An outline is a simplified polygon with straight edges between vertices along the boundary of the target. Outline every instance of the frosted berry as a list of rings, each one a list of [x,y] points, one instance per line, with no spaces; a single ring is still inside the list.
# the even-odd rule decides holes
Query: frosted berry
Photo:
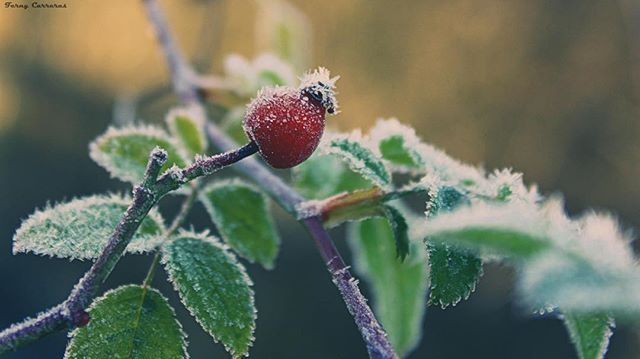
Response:
[[[339,77],[330,78],[329,71],[323,68],[307,73],[301,80],[299,88],[285,87],[272,87],[261,90],[248,106],[243,125],[245,131],[248,137],[257,144],[260,153],[266,162],[274,168],[288,168],[298,165],[309,157],[318,146],[325,127],[325,113],[333,114],[337,113],[337,102],[335,98],[335,82]]]

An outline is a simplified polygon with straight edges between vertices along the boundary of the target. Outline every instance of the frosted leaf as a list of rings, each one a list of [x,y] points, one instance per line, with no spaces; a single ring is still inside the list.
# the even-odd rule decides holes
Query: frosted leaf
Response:
[[[508,201],[521,201],[526,203],[535,204],[541,201],[541,197],[538,192],[536,186],[526,187],[523,182],[523,175],[520,173],[514,172],[510,169],[503,169],[501,170],[496,170],[488,176],[488,183],[484,189],[485,193],[484,194],[490,198],[494,198],[499,201],[505,202]]]
[[[184,155],[174,141],[164,130],[151,126],[137,126],[132,127],[117,128],[111,127],[102,135],[93,141],[90,145],[90,157],[109,172],[111,176],[130,183],[138,184],[142,181],[150,153],[156,146],[168,151],[169,159],[163,166],[163,171],[174,165],[184,167],[187,162]]]
[[[421,172],[425,174],[429,173],[437,176],[449,184],[467,187],[479,186],[484,185],[486,181],[483,171],[478,168],[464,164],[450,157],[443,151],[431,145],[423,143],[416,134],[414,129],[408,126],[402,125],[396,118],[385,120],[380,118],[370,132],[371,141],[377,146],[383,140],[394,136],[403,138],[403,147],[407,152],[404,156],[407,162],[407,156],[412,158],[412,160],[419,163],[421,168]]]
[[[613,319],[605,314],[583,314],[563,313],[563,321],[568,331],[575,348],[580,359],[603,359],[607,351],[609,340],[613,332],[612,330],[615,326]]]
[[[268,198],[254,186],[240,180],[214,182],[202,190],[200,198],[224,240],[241,256],[252,262],[256,261],[268,269],[272,269],[279,250],[280,238],[270,211]]]
[[[297,70],[305,69],[309,66],[311,57],[312,31],[309,20],[303,13],[289,2],[284,0],[261,0],[257,2],[258,8],[255,27],[256,41],[256,46],[263,51],[273,51],[281,58],[294,65]]]
[[[163,246],[162,261],[172,283],[179,295],[182,302],[206,332],[210,334],[216,342],[221,342],[234,359],[247,355],[254,338],[253,333],[255,329],[256,313],[252,283],[243,267],[225,245],[207,235],[181,231],[170,244]]]
[[[631,239],[630,234],[622,231],[616,221],[609,215],[589,213],[577,221],[573,222],[558,214],[560,207],[557,200],[547,211],[555,214],[551,217],[557,220],[551,227],[553,242],[562,251],[541,256],[527,264],[522,272],[520,287],[524,299],[534,307],[549,304],[557,305],[564,310],[580,312],[590,311],[640,314],[640,273],[629,243]],[[563,229],[565,234],[559,235]]]
[[[437,198],[437,194],[439,189],[445,185],[441,178],[433,174],[428,174],[423,177],[417,182],[412,182],[405,187],[408,189],[421,189],[428,193],[428,198],[426,202],[425,213],[428,217],[431,213],[435,213],[433,207],[435,204],[434,199]]]
[[[367,139],[378,155],[382,156],[390,165],[391,169],[398,172],[408,172],[412,174],[422,174],[432,186],[437,179],[438,187],[446,185],[456,187],[461,191],[481,200],[496,199],[500,201],[515,200],[533,203],[539,202],[540,198],[535,186],[528,188],[522,183],[522,174],[514,173],[509,169],[496,171],[486,178],[483,170],[463,163],[450,157],[443,151],[428,144],[423,143],[412,128],[402,124],[395,118],[390,119],[379,119],[371,130]]]
[[[564,208],[564,202],[562,198],[557,196],[554,196],[549,198],[544,202],[538,206],[539,210],[539,216],[546,222],[547,230],[547,237],[556,245],[562,248],[570,248],[575,241],[579,232],[579,226],[577,222],[570,219],[567,215]],[[523,205],[527,205],[525,202]]]
[[[175,312],[166,299],[157,290],[134,285],[127,285],[107,292],[101,297],[96,299],[88,310],[91,320],[87,326],[75,329],[70,335],[70,341],[66,349],[64,358],[69,359],[100,358],[150,358],[163,359],[188,358],[186,336],[180,324],[175,317]]]
[[[548,236],[550,225],[541,212],[534,206],[515,202],[502,205],[494,205],[482,203],[478,203],[470,207],[464,207],[457,209],[450,213],[442,213],[427,221],[420,230],[425,237],[434,242],[443,242],[463,249],[470,250],[484,254],[504,256],[514,259],[521,259],[528,258],[551,246]]]
[[[175,108],[169,111],[166,117],[166,121],[173,136],[178,139],[184,150],[188,152],[192,156],[198,154],[204,154],[207,147],[207,140],[204,132],[205,120],[201,109],[194,107],[183,107],[179,108]]]
[[[454,306],[462,300],[466,300],[475,289],[482,274],[482,261],[474,254],[451,247],[445,243],[434,243],[427,241],[431,279],[431,287],[429,293],[429,302],[433,305],[438,305],[444,309],[450,305]],[[467,206],[471,203],[467,196],[453,187],[444,186],[430,191],[430,199],[427,211],[427,216],[432,217],[452,211],[463,206]]]
[[[513,202],[501,205],[479,203],[467,208],[462,208],[449,214],[439,214],[427,222],[421,230],[430,241],[437,243],[445,243],[484,254],[498,255],[518,262],[522,267],[519,286],[522,299],[533,308],[559,307],[563,310],[579,312],[603,312],[640,314],[640,278],[640,274],[629,246],[630,236],[621,231],[611,216],[590,214],[577,221],[571,221],[565,214],[560,199],[550,199],[540,207],[524,202]]]
[[[428,283],[428,275],[427,260],[425,250],[419,240],[412,238],[408,257],[402,262],[396,258],[395,249],[395,243],[391,227],[385,218],[372,218],[364,221],[350,224],[348,228],[348,242],[354,254],[355,268],[358,273],[365,278],[373,293],[374,310],[388,334],[392,344],[400,356],[405,356],[419,343],[421,336],[422,320],[425,312]]]
[[[592,260],[599,265],[611,268],[613,270],[624,270],[634,267],[636,262],[630,243],[633,239],[630,232],[623,232],[615,218],[609,214],[600,214],[593,212],[589,212],[578,220],[577,224],[579,228],[578,239],[569,245],[584,256]]]
[[[624,271],[634,266],[636,262],[630,244],[633,239],[630,231],[623,231],[615,218],[609,214],[590,211],[576,220],[572,220],[565,214],[563,201],[559,198],[550,198],[540,207],[540,213],[547,222],[548,237],[558,248],[579,256],[599,267],[607,267],[611,269]]]
[[[431,286],[429,293],[429,304],[433,305],[437,305],[444,309],[449,306],[454,306],[462,300],[466,300],[474,291],[479,280],[483,273],[481,259],[474,255],[454,250],[445,244],[433,244],[428,246]]]
[[[604,267],[597,267],[583,258],[570,257],[556,253],[547,253],[527,262],[522,271],[518,285],[518,290],[523,301],[533,308],[543,307],[552,304],[567,312],[584,313],[590,312],[611,313],[615,315],[621,315],[621,318],[640,318],[640,274],[636,266],[623,271]]]
[[[407,221],[399,210],[390,205],[384,205],[384,212],[391,226],[396,246],[396,254],[400,261],[404,261],[409,253],[410,247],[408,226]]]
[[[341,159],[348,165],[350,169],[358,173],[376,185],[383,188],[388,188],[391,183],[391,176],[382,160],[374,154],[375,152],[369,148],[367,140],[363,138],[360,132],[357,130],[348,135],[340,134],[326,134],[320,146],[322,153],[334,155]]]
[[[75,259],[94,259],[100,254],[110,238],[125,211],[131,202],[130,198],[112,194],[91,196],[77,199],[38,210],[25,220],[15,234],[13,240],[13,253],[32,252],[36,254]],[[153,250],[161,241],[165,230],[163,219],[154,208],[143,221],[127,248],[128,252],[139,253]]]
[[[471,203],[468,197],[455,188],[448,186],[444,186],[437,188],[429,188],[429,200],[427,204],[427,208],[426,215],[430,218],[442,213],[446,213],[463,206],[469,206]]]
[[[393,118],[388,120],[378,119],[369,133],[372,142],[378,149],[383,158],[391,163],[393,171],[406,172],[418,169],[426,164],[416,149],[422,143],[416,134],[414,129],[410,127],[402,125],[397,119]]]
[[[333,156],[315,153],[309,159],[292,169],[292,174],[294,187],[306,198],[313,199],[323,199],[345,191],[351,191],[364,188],[371,187],[370,182],[366,180],[346,166],[340,159]]]

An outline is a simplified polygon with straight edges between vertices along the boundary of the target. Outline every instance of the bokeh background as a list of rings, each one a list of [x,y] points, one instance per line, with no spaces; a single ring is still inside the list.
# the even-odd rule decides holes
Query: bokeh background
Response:
[[[331,121],[339,130],[371,126],[375,118],[395,116],[417,128],[422,137],[460,159],[489,168],[510,166],[525,173],[525,181],[539,184],[544,193],[563,192],[572,215],[590,208],[613,210],[627,228],[640,228],[640,151],[638,109],[640,94],[640,6],[631,0],[424,0],[391,2],[379,0],[316,1],[290,0],[309,19],[306,59],[311,66],[324,65],[342,76],[339,85],[342,113]],[[86,146],[112,122],[115,101],[125,95],[145,93],[152,99],[140,104],[138,116],[149,121],[161,121],[161,113],[175,101],[167,92],[168,75],[139,1],[66,0],[68,9],[49,10],[0,8],[0,324],[1,328],[61,301],[90,264],[25,255],[11,256],[11,237],[23,218],[47,203],[110,190],[127,190],[89,159]],[[258,319],[257,339],[251,352],[253,358],[366,358],[361,339],[310,240],[299,225],[277,209],[283,244],[277,268],[271,272],[252,265],[248,269],[256,284]],[[411,358],[576,358],[561,322],[552,318],[531,319],[514,303],[512,270],[491,264],[472,298],[447,311],[429,307],[424,323],[424,339]],[[255,24],[261,21],[256,0],[206,1],[162,0],[182,47],[202,72],[220,72],[224,55],[233,51],[251,57],[258,53]],[[171,298],[190,337],[190,352],[193,358],[228,357],[189,317],[162,276],[157,277],[154,285]],[[640,339],[635,328],[621,325],[613,336],[608,359],[640,358]],[[6,358],[59,358],[64,353],[66,335],[59,332]],[[107,287],[143,280],[150,257],[127,256],[108,281]],[[192,217],[197,230],[209,226],[201,207]],[[336,241],[350,262],[341,228],[334,231]],[[167,216],[175,210],[174,198],[162,206]]]

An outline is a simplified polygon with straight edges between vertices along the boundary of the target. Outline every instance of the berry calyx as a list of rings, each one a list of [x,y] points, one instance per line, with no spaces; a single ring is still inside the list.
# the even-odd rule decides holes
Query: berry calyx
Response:
[[[337,113],[338,105],[335,96],[335,83],[339,77],[331,78],[328,70],[321,68],[304,75],[298,88],[286,87],[272,87],[261,90],[248,106],[244,120],[243,127],[249,139],[257,144],[259,152],[267,163],[275,168],[288,168],[298,165],[309,157],[316,149],[322,136],[325,125],[325,113],[333,114]]]

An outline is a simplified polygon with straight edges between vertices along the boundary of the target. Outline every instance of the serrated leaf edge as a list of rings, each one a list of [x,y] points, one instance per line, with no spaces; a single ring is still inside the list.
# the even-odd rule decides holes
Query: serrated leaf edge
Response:
[[[147,286],[146,291],[152,291],[159,295],[164,300],[171,312],[174,320],[178,326],[181,336],[182,347],[184,356],[185,359],[189,359],[190,357],[188,350],[188,342],[187,340],[188,336],[179,320],[177,318],[175,310],[166,297],[158,290]],[[109,290],[93,301],[87,310],[90,313],[92,309],[102,301],[115,292],[127,289],[131,287],[137,287],[142,288],[140,285],[128,284]],[[65,350],[63,359],[69,359],[69,350],[71,341],[81,328],[77,328],[68,333],[69,343]]]
[[[26,253],[30,252],[39,255],[62,258],[69,258],[67,257],[61,257],[54,254],[34,251],[22,245],[17,245],[21,243],[18,239],[22,234],[34,225],[49,218],[50,214],[46,212],[56,209],[69,210],[79,206],[86,206],[113,203],[120,204],[128,207],[132,200],[129,195],[124,195],[116,193],[108,193],[104,194],[93,195],[82,197],[75,197],[68,201],[61,201],[53,204],[48,203],[42,208],[37,208],[33,213],[23,220],[12,239],[12,254]],[[157,209],[153,208],[146,216],[151,218],[154,222],[158,224],[162,233],[166,232],[166,227],[163,218]],[[135,242],[128,245],[127,250],[128,253],[144,253],[149,250],[137,246]],[[69,260],[77,259],[80,260],[93,259],[93,258],[74,257]]]
[[[406,173],[415,174],[424,173],[424,169],[419,168],[426,166],[425,160],[421,157],[419,152],[413,149],[423,143],[416,133],[414,128],[401,124],[397,118],[393,117],[388,119],[378,118],[373,126],[368,133],[372,147],[381,158],[387,163],[389,168],[398,173]],[[398,136],[404,139],[404,147],[408,149],[407,151],[409,155],[418,167],[403,165],[394,163],[384,158],[381,153],[380,146],[381,142]]]
[[[181,160],[185,163],[190,163],[189,158],[176,139],[171,136],[163,129],[159,127],[151,125],[141,125],[136,124],[123,127],[109,127],[106,132],[99,136],[89,144],[89,155],[92,160],[109,172],[110,177],[126,182],[137,184],[139,178],[126,174],[113,174],[118,171],[110,156],[106,154],[100,149],[100,145],[111,138],[119,136],[136,135],[143,135],[151,137],[159,138],[170,143],[175,149]],[[175,160],[169,158],[169,163]]]
[[[463,296],[462,296],[455,301],[450,303],[446,303],[441,300],[434,301],[431,296],[432,292],[431,288],[433,288],[432,283],[431,279],[429,285],[428,301],[429,305],[434,304],[444,310],[450,306],[453,308],[458,304],[464,300],[468,300],[469,297],[476,291],[478,283],[484,274],[484,269],[483,262],[481,259],[481,264],[477,279],[470,286],[466,285],[468,292]],[[428,261],[427,269],[431,272],[431,261]],[[430,279],[432,277],[429,275]]]
[[[362,174],[362,171],[355,166],[356,163],[361,161],[349,153],[341,150],[334,147],[338,141],[343,141],[356,143],[370,152],[383,168],[384,172],[383,176],[367,169],[367,172],[373,172],[373,176],[369,175],[364,175],[365,178],[383,188],[388,188],[391,184],[392,176],[389,170],[387,161],[383,160],[379,150],[375,146],[371,146],[371,142],[367,137],[363,136],[361,130],[357,129],[349,133],[335,133],[327,132],[321,141],[319,148],[322,154],[331,155],[350,159],[346,163],[350,169],[357,173]]]
[[[604,338],[598,351],[597,359],[603,359],[608,350],[610,339],[613,334],[613,329],[616,327],[614,319],[613,320],[609,315],[607,324],[607,328],[604,334],[605,338]],[[560,316],[564,323],[566,327],[572,343],[574,346],[578,355],[581,356],[581,352],[578,350],[578,346],[581,346],[581,339],[573,334],[577,331],[575,327],[566,320],[566,316],[563,314]]]
[[[204,241],[222,250],[225,255],[230,259],[230,261],[238,266],[249,288],[250,296],[250,302],[254,310],[252,314],[253,321],[250,325],[251,333],[248,349],[252,347],[255,340],[254,334],[256,326],[255,322],[257,319],[257,309],[255,305],[255,293],[252,288],[254,284],[246,271],[246,268],[238,260],[236,256],[228,245],[206,232],[198,233],[181,229],[178,234],[174,236],[173,240],[179,240],[186,237]],[[214,333],[205,328],[202,322],[188,306],[182,300],[180,293],[180,287],[170,270],[165,270],[170,281],[175,291],[180,295],[183,305],[204,331],[208,333],[213,339],[216,344],[221,342]],[[231,354],[233,358],[249,357],[249,350],[245,353],[238,353],[224,343],[221,343],[227,352]],[[166,267],[169,262],[165,251],[161,257],[162,264]]]

